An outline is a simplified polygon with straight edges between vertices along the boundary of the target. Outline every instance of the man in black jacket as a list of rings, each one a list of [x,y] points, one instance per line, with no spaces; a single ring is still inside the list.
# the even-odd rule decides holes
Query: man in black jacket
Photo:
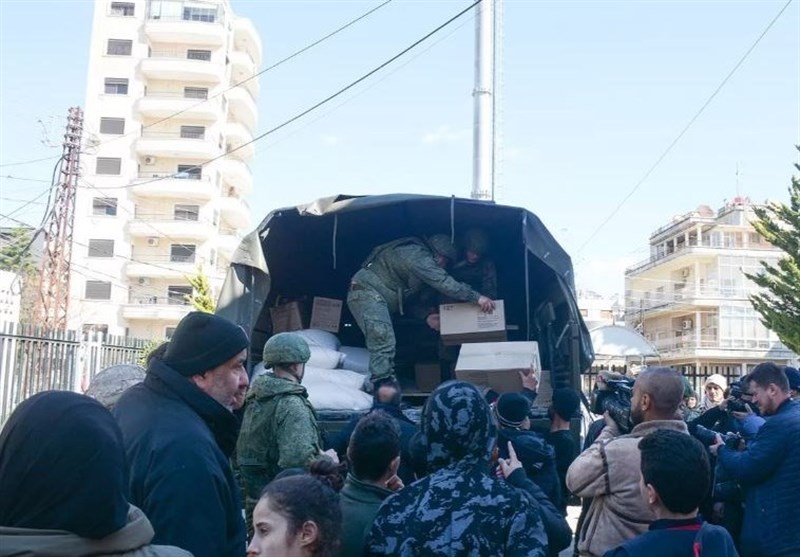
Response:
[[[126,391],[115,407],[114,414],[122,430],[128,464],[131,502],[142,509],[150,520],[155,531],[153,543],[174,545],[190,551],[195,557],[241,557],[245,552],[245,529],[238,490],[232,474],[229,458],[235,446],[239,427],[238,421],[232,412],[249,384],[245,366],[249,341],[242,328],[224,319],[210,314],[192,312],[180,321],[162,359],[151,361],[144,381]]]

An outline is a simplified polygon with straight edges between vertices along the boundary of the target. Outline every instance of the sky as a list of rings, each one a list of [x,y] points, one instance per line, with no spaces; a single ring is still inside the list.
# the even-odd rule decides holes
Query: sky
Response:
[[[756,201],[785,200],[800,142],[800,0],[794,0],[653,172],[642,179],[778,14],[787,1],[507,0],[503,3],[502,56],[498,97],[501,170],[496,193],[498,203],[525,207],[536,214],[573,258],[578,286],[609,295],[624,292],[624,268],[647,257],[650,232],[704,203],[716,209],[739,194]],[[252,166],[255,187],[249,201],[255,225],[271,210],[335,194],[422,193],[468,197],[471,191],[475,20],[472,11],[393,64],[320,109],[258,142]],[[0,212],[36,225],[42,217],[44,197],[19,209],[47,189],[53,162],[8,166],[20,161],[59,155],[59,148],[45,145],[61,135],[68,106],[84,104],[93,1],[0,0]],[[364,20],[287,63],[260,76],[259,133],[275,127],[378,66],[471,4],[461,0],[394,0]],[[262,68],[311,43],[378,4],[380,0],[230,0],[234,12],[252,20],[264,44]]]

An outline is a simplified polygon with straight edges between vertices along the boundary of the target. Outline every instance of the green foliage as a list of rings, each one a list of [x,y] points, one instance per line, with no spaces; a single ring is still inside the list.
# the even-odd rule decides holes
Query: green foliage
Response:
[[[196,275],[187,278],[190,284],[193,288],[193,293],[186,296],[186,301],[191,304],[194,310],[207,313],[214,313],[216,306],[216,301],[213,296],[210,284],[207,275],[203,272],[202,268],[198,268]]]
[[[757,232],[769,243],[785,252],[785,256],[774,265],[762,261],[763,272],[745,275],[763,290],[750,296],[751,303],[759,314],[764,325],[775,332],[783,343],[795,353],[800,353],[800,178],[792,177],[789,193],[790,197],[789,203],[773,203],[755,209],[757,219],[753,224]],[[795,166],[800,172],[800,164]]]
[[[147,369],[147,360],[151,353],[157,349],[161,344],[165,342],[165,339],[149,339],[140,350],[140,354],[138,358],[136,363],[141,367]]]
[[[31,230],[21,227],[12,229],[7,244],[0,248],[0,270],[14,272],[26,277],[33,275],[36,271],[31,250],[29,246],[32,236]]]

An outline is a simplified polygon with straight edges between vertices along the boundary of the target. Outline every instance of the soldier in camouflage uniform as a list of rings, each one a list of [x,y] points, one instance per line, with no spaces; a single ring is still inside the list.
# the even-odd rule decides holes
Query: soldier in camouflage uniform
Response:
[[[490,474],[491,455],[496,439],[496,432],[487,403],[475,387],[463,382],[451,381],[437,388],[426,403],[421,420],[423,442],[427,452],[427,476],[386,499],[380,509],[367,537],[365,556],[398,556],[545,557],[547,553],[547,539],[537,503],[510,485]]]
[[[494,262],[488,258],[489,242],[487,235],[482,229],[472,228],[466,231],[462,239],[462,245],[464,252],[464,259],[454,265],[450,274],[457,280],[467,284],[494,300],[498,293],[496,268]]]
[[[461,301],[478,303],[484,311],[491,311],[494,307],[493,301],[467,285],[454,280],[444,269],[456,256],[455,249],[447,236],[440,234],[427,238],[425,242],[416,238],[404,238],[376,247],[352,279],[347,299],[348,307],[365,336],[366,346],[370,353],[370,369],[373,381],[377,384],[384,380],[393,378],[395,349],[396,342],[391,318],[392,314],[404,314],[404,303],[419,294],[426,285],[446,296]],[[426,322],[433,328],[438,328],[438,321],[429,316]]]
[[[246,407],[236,449],[237,460],[245,494],[245,505],[248,531],[251,531],[252,512],[264,487],[283,469],[298,467],[303,468],[312,460],[320,455],[322,443],[315,412],[308,399],[307,391],[301,384],[305,366],[310,357],[310,351],[306,342],[301,336],[291,333],[280,333],[271,337],[264,346],[263,359],[265,366],[272,367],[273,371],[255,379],[246,398]]]

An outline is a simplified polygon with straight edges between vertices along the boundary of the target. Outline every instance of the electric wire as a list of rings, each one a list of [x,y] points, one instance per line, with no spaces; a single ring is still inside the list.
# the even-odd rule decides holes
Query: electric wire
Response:
[[[712,93],[667,147],[622,200],[590,235],[586,241],[579,247],[576,253],[581,253],[584,249],[611,220],[644,183],[684,136],[743,64],[794,0],[787,0],[785,3],[760,34]]]
[[[61,157],[63,155],[51,155],[51,156],[35,159],[16,162],[10,163],[4,163],[0,164],[0,167],[4,167],[19,166],[31,164],[44,161],[56,159]]]

